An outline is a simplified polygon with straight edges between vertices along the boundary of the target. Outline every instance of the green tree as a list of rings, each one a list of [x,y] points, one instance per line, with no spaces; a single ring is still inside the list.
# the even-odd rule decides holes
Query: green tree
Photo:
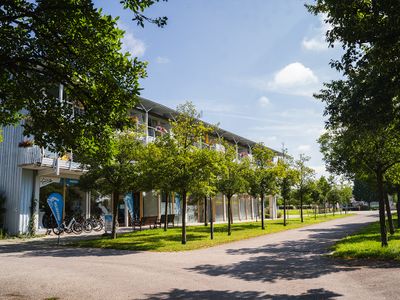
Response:
[[[306,166],[306,162],[310,160],[310,157],[303,155],[305,154],[300,154],[299,159],[295,161],[295,167],[298,173],[298,180],[296,185],[297,189],[296,191],[300,204],[300,212],[301,222],[304,222],[303,211],[303,205],[304,199],[307,193],[309,193],[309,183],[312,179],[314,175],[314,170],[309,167]]]
[[[259,187],[259,193],[261,200],[261,219],[262,229],[265,229],[265,224],[264,220],[265,216],[265,196],[269,195],[273,195],[277,193],[277,176],[278,170],[273,162],[274,152],[261,143],[257,143],[253,148],[252,153],[254,161],[255,174],[254,178],[256,181],[256,183]]]
[[[23,120],[25,135],[34,135],[36,144],[50,147],[54,150],[76,149],[84,143],[100,148],[112,138],[109,133],[124,128],[128,123],[128,110],[136,104],[139,93],[139,79],[146,76],[145,68],[146,63],[121,52],[121,42],[124,32],[117,27],[117,19],[103,13],[101,9],[97,9],[91,0],[4,0],[0,5],[0,113],[0,125],[14,124]],[[124,8],[131,10],[133,19],[141,26],[146,20],[161,26],[165,25],[166,18],[153,19],[143,15],[143,11],[159,0],[122,0],[121,3]]]
[[[247,188],[248,181],[246,179],[246,174],[248,174],[249,163],[247,159],[238,162],[236,148],[226,143],[224,144],[225,150],[224,152],[219,152],[220,158],[220,167],[219,172],[217,176],[217,187],[220,192],[225,195],[228,201],[228,235],[231,235],[231,225],[233,221],[231,201],[233,195],[245,192]]]
[[[385,200],[384,179],[386,171],[397,163],[397,154],[395,149],[399,147],[397,133],[400,124],[398,119],[399,95],[398,72],[399,60],[398,33],[399,29],[396,23],[400,18],[398,1],[371,1],[363,0],[355,2],[346,1],[318,0],[315,4],[306,6],[313,13],[326,13],[326,20],[332,27],[327,33],[327,39],[332,47],[336,41],[342,44],[344,53],[339,61],[333,61],[331,65],[344,75],[344,79],[325,84],[325,89],[315,96],[326,103],[325,114],[329,116],[325,127],[331,131],[322,139],[331,140],[324,145],[330,144],[334,149],[331,156],[326,155],[327,160],[336,160],[339,156],[347,162],[337,163],[335,167],[337,172],[340,168],[343,175],[351,173],[352,178],[361,174],[374,176],[376,182],[379,204],[380,225],[382,246],[387,246],[387,237],[385,219],[385,206],[390,223],[391,215],[387,200]],[[342,150],[355,152],[351,153],[342,152]]]
[[[353,178],[358,174],[369,174],[374,177],[376,184],[378,194],[380,223],[382,246],[387,246],[387,237],[385,217],[385,206],[388,213],[388,208],[385,204],[384,185],[384,177],[387,170],[399,163],[400,145],[399,146],[400,138],[399,133],[393,125],[391,128],[376,130],[374,135],[369,131],[364,131],[351,128],[332,130],[325,133],[319,140],[324,158],[329,170],[338,174],[346,174],[348,178]]]
[[[367,202],[369,207],[370,207],[370,203],[374,201],[377,201],[378,198],[376,189],[376,185],[374,181],[367,177],[366,177],[359,176],[354,179],[353,184],[353,195],[355,200],[358,201],[362,201]]]
[[[320,190],[321,196],[321,201],[324,203],[322,203],[324,206],[324,212],[326,216],[326,207],[327,209],[326,202],[326,197],[328,193],[331,189],[332,188],[330,183],[328,181],[324,176],[322,176],[318,179],[317,184],[319,192]]]
[[[144,145],[138,137],[138,132],[128,131],[116,132],[113,136],[110,143],[106,145],[103,149],[98,151],[95,156],[86,156],[81,158],[90,166],[88,172],[80,177],[80,185],[86,189],[94,189],[106,194],[112,194],[112,200],[113,218],[112,235],[113,240],[117,237],[116,233],[117,213],[120,200],[120,196],[132,191],[137,191],[141,189],[141,175],[142,171],[136,162],[140,160],[143,150]]]
[[[350,203],[350,202],[352,198],[352,188],[351,186],[342,184],[340,187],[341,200],[341,204],[347,208]],[[347,214],[347,209],[345,211]]]
[[[287,205],[292,193],[292,189],[297,182],[299,178],[298,173],[294,166],[293,158],[287,155],[285,149],[284,149],[282,158],[278,160],[277,165],[277,180],[278,186],[280,190],[280,194],[283,200],[284,214],[283,213],[284,221],[284,226],[288,225],[287,224]]]
[[[385,177],[387,181],[392,188],[392,191],[396,193],[397,203],[396,201],[397,219],[397,227],[400,228],[400,177],[400,165],[395,165],[388,170]]]
[[[211,150],[201,148],[201,140],[214,129],[199,120],[200,116],[195,107],[191,102],[186,102],[185,104],[178,106],[177,111],[178,113],[171,122],[171,129],[172,133],[167,137],[171,139],[167,144],[168,150],[172,158],[173,174],[173,181],[170,186],[174,191],[178,192],[182,200],[182,244],[186,244],[186,222],[187,200],[188,194],[202,185],[204,189],[209,184],[210,174],[212,174],[215,167],[215,157]]]
[[[336,187],[334,187],[327,193],[326,198],[329,204],[331,205],[332,209],[332,214],[335,215],[335,211],[337,206],[341,201],[341,195],[340,190]]]
[[[141,175],[142,179],[142,185],[145,190],[159,190],[165,194],[165,200],[166,200],[164,213],[165,217],[164,227],[164,231],[167,231],[168,219],[168,207],[172,192],[174,192],[175,174],[177,174],[176,166],[174,157],[176,149],[174,143],[169,134],[165,134],[158,138],[155,142],[147,144],[138,162],[138,167],[142,171]]]

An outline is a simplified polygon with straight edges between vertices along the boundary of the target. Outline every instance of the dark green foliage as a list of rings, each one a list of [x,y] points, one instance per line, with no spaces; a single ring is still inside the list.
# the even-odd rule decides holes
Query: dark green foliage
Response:
[[[362,201],[366,202],[370,205],[370,202],[377,201],[378,197],[376,189],[376,184],[373,182],[365,180],[367,179],[362,179],[356,178],[355,180],[354,178],[353,193],[354,199],[357,201]]]
[[[78,149],[82,145],[95,150],[108,142],[110,132],[128,125],[128,110],[136,104],[139,91],[139,79],[146,76],[145,63],[120,52],[123,31],[117,28],[117,20],[95,8],[91,0],[39,0],[35,1],[21,0],[5,0],[0,3],[0,125],[12,124],[26,118],[25,135],[35,135],[35,143],[41,146],[48,146],[60,151],[69,148]],[[125,8],[132,10],[134,19],[143,25],[144,20],[153,21],[158,25],[163,26],[165,21],[147,18],[142,15],[143,9],[157,1],[127,0],[122,2]],[[58,100],[59,93],[58,89],[60,82],[64,87],[63,101]],[[29,118],[20,113],[24,108],[29,112]]]

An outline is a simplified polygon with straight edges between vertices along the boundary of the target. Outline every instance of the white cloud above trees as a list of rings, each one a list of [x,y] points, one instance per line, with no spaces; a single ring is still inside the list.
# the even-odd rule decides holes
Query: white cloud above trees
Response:
[[[141,40],[135,37],[133,33],[128,26],[124,25],[123,23],[119,22],[118,25],[119,28],[125,31],[124,36],[121,40],[122,44],[121,51],[123,53],[130,53],[132,57],[140,57],[144,55],[146,50],[146,46],[144,42]]]
[[[326,32],[332,28],[329,24],[325,23],[326,16],[324,15],[320,15],[319,18],[320,22],[320,26],[318,28],[314,28],[312,37],[305,37],[302,41],[302,48],[306,50],[315,51],[324,51],[328,50],[328,44],[325,39]]]
[[[303,96],[312,96],[312,94],[318,90],[320,85],[318,77],[316,76],[311,68],[305,66],[299,62],[295,62],[287,65],[276,72],[273,76],[268,79],[267,77],[261,78],[254,78],[248,81],[253,87],[263,91],[270,91],[285,94]]]

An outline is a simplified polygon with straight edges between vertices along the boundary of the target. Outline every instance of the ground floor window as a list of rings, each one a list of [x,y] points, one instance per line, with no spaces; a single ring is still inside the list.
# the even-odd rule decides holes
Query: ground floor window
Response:
[[[49,216],[52,214],[49,206],[47,202],[47,199],[51,193],[58,193],[61,195],[64,202],[63,215],[63,219],[67,216],[74,216],[76,217],[81,216],[86,217],[90,211],[88,193],[81,190],[78,186],[79,180],[72,178],[50,177],[39,177],[40,188],[39,193],[39,227],[45,227],[43,220],[45,215]]]

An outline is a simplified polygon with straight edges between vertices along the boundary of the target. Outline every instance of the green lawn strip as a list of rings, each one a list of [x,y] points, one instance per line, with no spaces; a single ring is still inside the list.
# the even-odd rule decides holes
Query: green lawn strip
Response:
[[[287,210],[287,214],[290,215],[300,215],[300,210],[298,209],[289,209],[291,210]],[[307,214],[312,215],[314,215],[314,210],[312,209],[304,209],[303,211],[303,215],[306,216]],[[283,210],[280,211],[283,213]]]
[[[379,221],[366,226],[357,233],[349,236],[336,243],[332,248],[333,252],[331,256],[349,259],[364,259],[387,260],[400,260],[400,233],[397,229],[394,235],[388,234],[388,247],[381,247],[380,230]],[[397,220],[393,221],[397,224]]]
[[[212,241],[209,236],[209,226],[191,226],[187,227],[187,245],[181,245],[181,227],[169,228],[166,233],[162,229],[156,229],[137,231],[118,235],[118,239],[112,240],[108,236],[94,239],[83,240],[69,244],[67,246],[104,248],[108,248],[124,250],[141,251],[150,251],[163,252],[191,250],[209,247],[277,232],[301,227],[353,215],[351,214],[341,214],[343,215],[329,216],[325,217],[321,216],[316,219],[312,218],[305,218],[305,222],[301,223],[299,219],[291,219],[285,228],[282,220],[275,220],[266,222],[266,230],[261,230],[260,222],[238,223],[232,224],[232,236],[227,236],[227,224],[215,224],[214,238]]]

